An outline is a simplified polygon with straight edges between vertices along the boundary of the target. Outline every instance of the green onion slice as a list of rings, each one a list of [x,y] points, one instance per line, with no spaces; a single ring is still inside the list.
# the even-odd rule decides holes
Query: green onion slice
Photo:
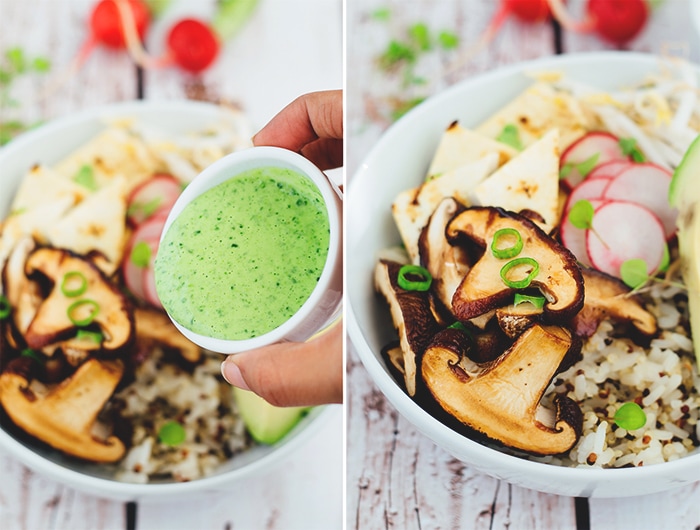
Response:
[[[535,259],[528,257],[522,257],[511,260],[503,266],[500,272],[501,279],[508,287],[516,289],[522,289],[527,288],[539,272],[539,264]],[[518,280],[513,280],[509,278],[510,271],[515,268],[523,265],[532,267],[530,271],[525,278]]]
[[[546,298],[543,296],[532,296],[519,293],[514,294],[514,305],[517,306],[522,303],[530,303],[538,309],[543,308],[546,301]]]
[[[80,296],[86,292],[88,285],[88,281],[86,277],[82,272],[76,271],[69,271],[64,276],[61,285],[61,290],[64,295],[70,298]]]
[[[403,265],[399,270],[397,280],[398,285],[403,289],[409,291],[426,291],[430,288],[432,281],[432,277],[428,270],[420,266],[407,264],[409,265]],[[414,276],[418,276],[421,280],[415,280],[408,277],[409,275]]]
[[[158,432],[158,437],[162,444],[173,446],[177,446],[184,442],[186,438],[186,432],[184,427],[178,422],[174,420],[171,420],[162,425]]]
[[[31,359],[37,363],[42,366],[45,364],[45,360],[42,357],[40,353],[30,348],[27,348],[21,351],[21,357],[27,357]]]
[[[87,326],[92,323],[99,312],[99,304],[93,300],[89,299],[81,299],[70,305],[67,310],[68,317],[75,326],[80,327]],[[89,314],[83,318],[78,317],[79,313],[84,313],[84,308],[88,306],[91,307]]]
[[[0,320],[3,320],[10,316],[11,310],[11,306],[9,301],[6,296],[0,294]]]
[[[491,246],[491,250],[494,256],[499,259],[508,259],[517,256],[521,251],[523,247],[523,241],[519,232],[513,228],[505,228],[497,230],[494,234]],[[503,240],[508,240],[510,239],[514,239],[512,246],[503,247],[502,244]]]
[[[626,430],[630,431],[639,429],[645,426],[647,418],[643,409],[635,402],[628,402],[621,405],[615,413],[614,418],[614,422],[620,427]]]
[[[76,335],[76,339],[81,340],[88,340],[100,344],[104,337],[102,333],[98,331],[94,331],[79,329]]]

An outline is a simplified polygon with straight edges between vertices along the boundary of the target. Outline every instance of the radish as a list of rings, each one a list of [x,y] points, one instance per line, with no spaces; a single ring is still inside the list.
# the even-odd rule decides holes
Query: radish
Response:
[[[617,176],[625,169],[634,164],[635,163],[628,160],[613,160],[596,166],[587,176],[585,180],[604,179],[611,179]]]
[[[671,238],[676,230],[676,220],[678,213],[676,209],[671,208],[667,200],[669,187],[672,179],[672,174],[666,169],[651,163],[633,164],[609,182],[603,194],[606,199],[613,200],[622,200],[635,203],[644,206],[655,214],[663,225],[666,238]]]
[[[560,227],[560,237],[563,245],[570,250],[581,264],[588,267],[592,266],[588,255],[586,241],[586,235],[590,230],[576,227],[572,224],[569,218],[570,209],[566,209]],[[602,205],[605,201],[598,199],[588,199],[594,209]],[[576,203],[571,203],[572,206]]]
[[[172,61],[185,70],[192,73],[198,73],[210,66],[218,54],[220,45],[217,37],[212,29],[205,23],[196,19],[189,18],[181,20],[171,28],[167,38],[168,48]]]
[[[137,298],[158,307],[160,303],[156,296],[153,300],[150,284],[154,282],[153,265],[157,252],[160,239],[167,217],[161,214],[153,217],[142,223],[133,233],[127,245],[127,251],[122,262],[122,274],[128,290]]]
[[[589,200],[602,198],[605,190],[609,184],[609,179],[586,179],[573,189],[567,200],[564,210],[568,212],[573,204],[580,200],[584,199]]]
[[[561,174],[563,179],[562,183],[569,189],[573,188],[583,180],[593,169],[606,162],[618,160],[629,160],[622,150],[617,137],[607,132],[591,132],[579,139],[567,148],[561,157]]]
[[[621,46],[634,38],[642,29],[648,20],[649,10],[646,1],[642,0],[588,0],[587,11],[593,25],[594,30],[602,37],[612,43]]]
[[[592,229],[586,232],[586,244],[587,254],[593,266],[597,269],[620,278],[620,265],[631,259],[642,259],[647,265],[647,272],[651,273],[657,269],[662,262],[666,246],[666,239],[662,223],[654,213],[639,204],[621,201],[610,201],[597,206],[592,222]]]
[[[137,226],[149,218],[158,215],[167,215],[181,193],[182,187],[180,183],[171,175],[167,174],[155,174],[152,178],[142,183],[133,190],[128,198],[127,219],[131,226]]]

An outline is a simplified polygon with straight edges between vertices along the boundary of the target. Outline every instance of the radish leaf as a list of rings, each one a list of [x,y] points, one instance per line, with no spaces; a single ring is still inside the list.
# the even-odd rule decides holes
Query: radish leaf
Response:
[[[576,202],[569,211],[569,220],[574,227],[581,229],[588,229],[592,228],[592,224],[594,212],[594,208],[590,201],[583,199]]]
[[[643,259],[636,258],[627,260],[620,265],[620,274],[621,278],[626,285],[634,289],[635,289],[646,283],[649,278],[646,262]]]

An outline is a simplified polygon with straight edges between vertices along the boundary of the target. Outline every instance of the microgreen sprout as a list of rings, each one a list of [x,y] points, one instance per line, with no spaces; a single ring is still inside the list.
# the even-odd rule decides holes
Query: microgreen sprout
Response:
[[[636,139],[632,138],[619,138],[619,144],[621,149],[624,154],[631,157],[631,159],[635,162],[641,163],[646,161],[646,158],[642,152],[638,149]]]
[[[495,139],[500,142],[510,146],[519,151],[523,150],[523,145],[520,137],[518,128],[513,124],[506,124],[500,134]]]
[[[615,413],[613,420],[617,426],[626,430],[631,431],[639,429],[645,426],[647,418],[643,409],[635,402],[626,402],[619,407]]]
[[[591,230],[593,234],[597,237],[606,248],[608,248],[608,246],[600,235],[593,226],[593,221],[595,210],[591,202],[585,199],[581,199],[574,204],[569,211],[568,220],[576,228],[587,230]]]
[[[560,179],[564,179],[568,177],[572,170],[575,168],[584,179],[596,166],[601,153],[596,153],[582,162],[578,163],[567,163],[562,166],[559,173]]]
[[[647,263],[643,259],[635,258],[627,260],[620,265],[620,277],[625,284],[634,290],[638,290],[650,281],[663,281],[657,277],[658,274],[667,270],[670,264],[670,254],[668,245],[664,245],[663,253],[661,261],[658,267],[655,271],[649,272]]]
[[[186,432],[184,427],[179,422],[172,420],[163,424],[158,431],[158,437],[161,443],[170,446],[176,446],[182,444],[186,438]]]
[[[98,187],[92,166],[86,164],[81,166],[77,172],[73,175],[73,181],[91,191],[96,191]]]
[[[133,247],[130,255],[130,259],[133,264],[140,268],[146,268],[149,264],[151,260],[152,255],[150,246],[144,241],[140,241]]]

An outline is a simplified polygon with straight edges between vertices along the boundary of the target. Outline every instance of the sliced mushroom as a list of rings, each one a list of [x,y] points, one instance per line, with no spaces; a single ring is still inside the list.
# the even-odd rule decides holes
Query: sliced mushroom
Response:
[[[509,447],[540,455],[560,454],[569,450],[580,437],[582,429],[582,413],[576,404],[568,398],[561,396],[555,398],[555,412],[543,407],[540,402],[545,391],[572,346],[572,336],[566,329],[554,326],[542,326],[535,324],[525,331],[504,354],[492,362],[464,364],[464,353],[468,347],[464,334],[460,330],[448,329],[440,332],[428,346],[423,355],[421,369],[424,381],[437,402],[449,413],[464,424]]]
[[[416,392],[416,382],[417,364],[425,346],[437,331],[438,327],[431,310],[428,291],[407,291],[398,286],[397,279],[399,271],[402,265],[398,263],[380,260],[375,268],[375,287],[386,299],[389,305],[394,325],[398,332],[401,349],[403,353],[403,365],[406,390],[410,396],[414,396]]]
[[[657,331],[657,321],[653,314],[646,310],[640,297],[630,294],[630,289],[620,280],[602,272],[585,268],[582,271],[585,289],[584,307],[573,319],[574,330],[579,336],[588,337],[594,334],[600,322],[607,318],[630,323],[645,336],[654,336]]]
[[[122,377],[123,367],[121,361],[100,361],[92,358],[86,362],[71,376],[43,395],[31,390],[30,366],[33,361],[27,358],[19,358],[12,362],[0,377],[0,402],[8,415],[17,426],[51,446],[75,457],[97,462],[115,462],[124,455],[125,447],[118,438],[111,436],[104,440],[97,440],[92,433],[92,428],[100,411],[113,392]]]
[[[530,287],[538,288],[547,299],[543,310],[544,316],[549,322],[563,322],[573,317],[582,307],[584,296],[583,279],[575,258],[568,250],[555,241],[529,220],[517,214],[493,207],[476,207],[467,209],[455,217],[448,226],[447,238],[457,241],[466,239],[486,250],[473,266],[455,293],[452,304],[456,316],[462,321],[467,321],[510,303],[518,289],[507,286],[501,276],[501,270],[510,260],[496,258],[490,248],[495,232],[505,228],[518,230],[524,246],[516,259],[525,257],[535,259],[540,269],[532,279]],[[532,268],[528,266],[522,266],[527,270],[519,272],[525,276]]]
[[[35,316],[42,301],[41,291],[37,283],[32,281],[26,276],[25,267],[28,258],[37,246],[32,237],[23,237],[15,245],[5,265],[2,278],[6,297],[12,309],[12,321],[16,330],[20,335],[24,335]]]
[[[150,309],[136,308],[134,313],[136,325],[136,334],[139,341],[144,340],[151,340],[178,350],[183,358],[187,361],[193,363],[198,362],[201,358],[202,352],[200,348],[180,333],[170,320],[165,313]]]
[[[511,304],[497,309],[495,312],[496,319],[500,328],[509,338],[514,339],[527,329],[530,325],[541,320],[543,310],[528,303],[523,303],[516,305]]]
[[[471,267],[471,260],[462,247],[451,244],[447,239],[445,233],[448,224],[452,218],[465,207],[452,197],[441,200],[421,233],[418,243],[421,265],[429,271],[433,279],[431,289],[434,294],[447,311],[452,312],[452,297]]]
[[[29,277],[38,273],[49,280],[52,286],[49,296],[44,300],[27,330],[25,339],[29,347],[39,349],[75,335],[78,326],[70,319],[69,308],[78,300],[88,300],[94,302],[98,308],[93,322],[100,327],[103,336],[102,349],[107,350],[116,350],[126,345],[132,340],[134,327],[132,310],[124,294],[104,276],[102,272],[90,262],[65,250],[52,248],[40,248],[31,254],[26,264],[26,272]],[[66,273],[77,272],[85,278],[88,287],[79,297],[70,297],[62,292],[61,285]]]

